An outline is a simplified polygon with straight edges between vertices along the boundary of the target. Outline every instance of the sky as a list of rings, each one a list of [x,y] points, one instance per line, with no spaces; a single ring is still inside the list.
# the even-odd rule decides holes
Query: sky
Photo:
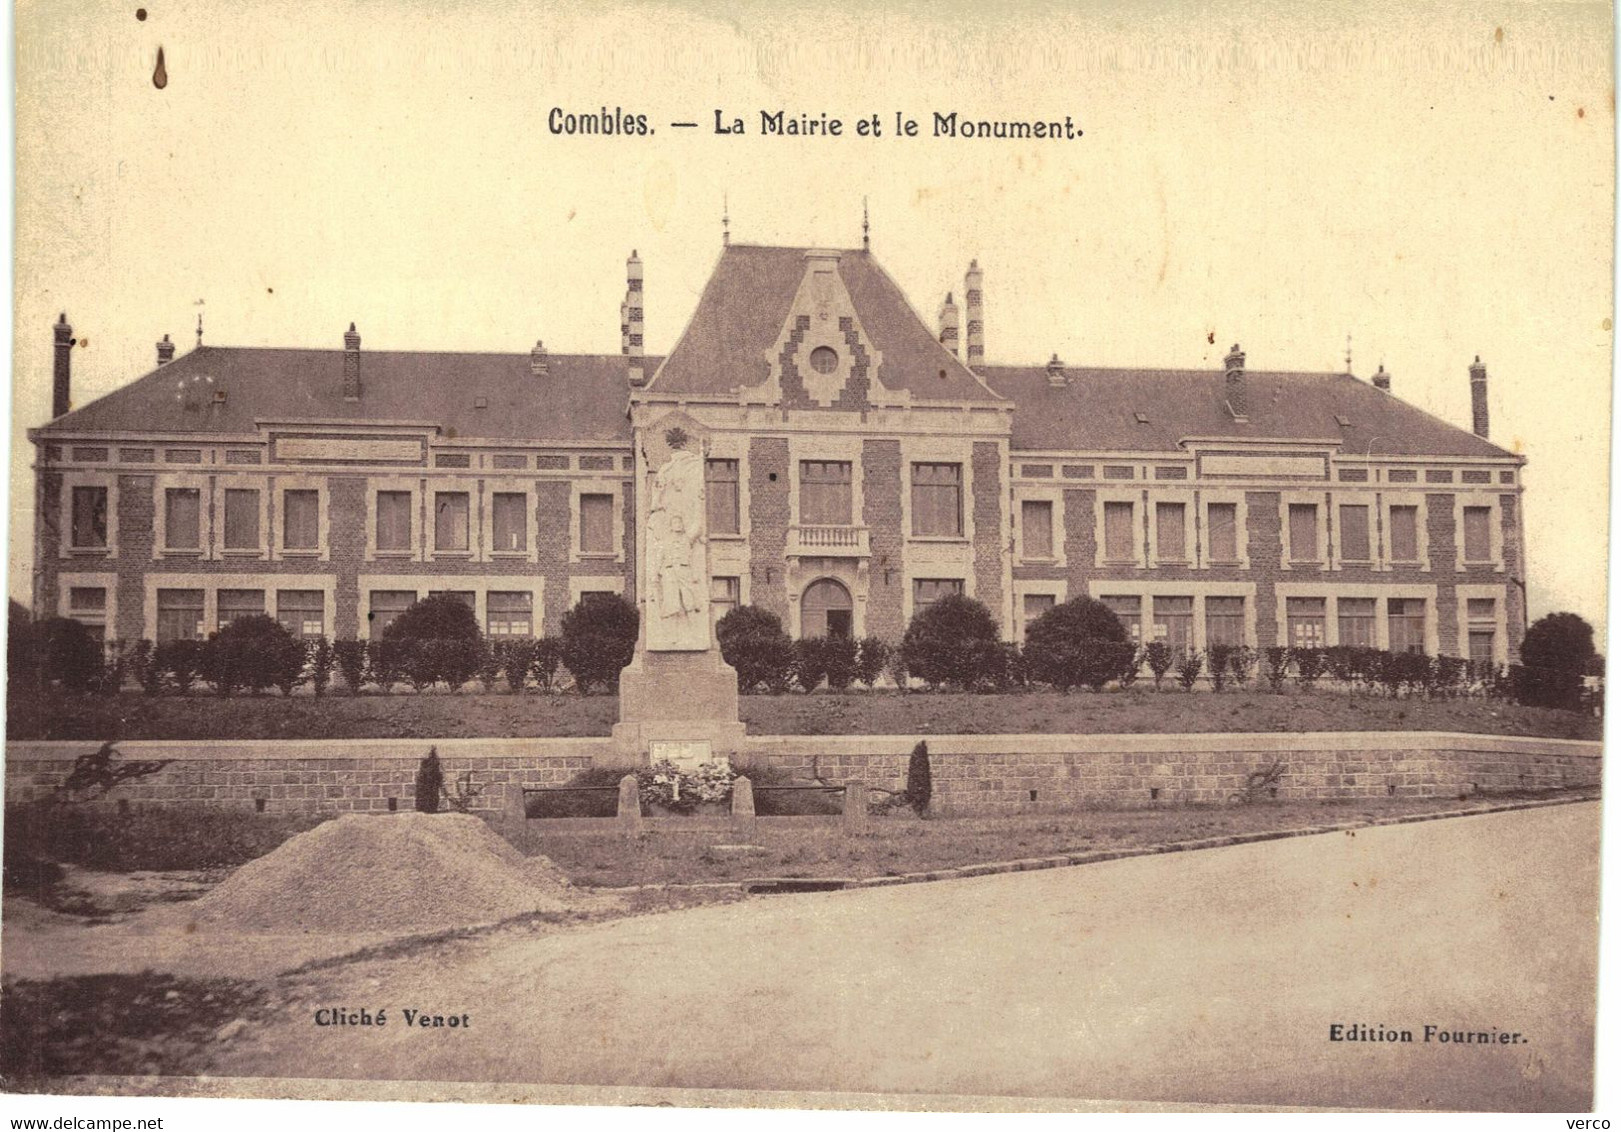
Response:
[[[64,310],[75,327],[74,400],[80,405],[149,371],[163,333],[189,350],[199,312],[208,344],[337,347],[352,320],[370,349],[525,351],[540,337],[553,352],[616,352],[625,258],[634,247],[645,262],[648,351],[673,346],[720,251],[723,205],[736,242],[858,247],[865,199],[874,253],[928,319],[974,257],[985,271],[987,357],[993,362],[1212,368],[1239,341],[1253,369],[1344,370],[1366,377],[1383,362],[1401,398],[1469,428],[1468,364],[1478,353],[1490,368],[1493,439],[1525,454],[1531,615],[1573,609],[1603,630],[1608,529],[1614,127],[1610,12],[1604,5],[1208,4],[1177,10],[1134,3],[947,7],[614,5],[176,3],[112,4],[23,0],[17,7],[17,150],[10,594],[30,590],[31,451],[23,432],[49,417],[51,322]],[[934,111],[984,119],[1073,120],[1084,136],[1058,142],[932,138]],[[571,137],[550,131],[551,110],[646,114],[650,137]],[[840,137],[762,137],[761,110],[842,118]],[[743,135],[715,133],[714,113],[746,123]],[[855,120],[877,114],[882,136],[855,136]],[[896,137],[896,112],[919,121],[918,137]],[[152,82],[160,45],[168,82]]]

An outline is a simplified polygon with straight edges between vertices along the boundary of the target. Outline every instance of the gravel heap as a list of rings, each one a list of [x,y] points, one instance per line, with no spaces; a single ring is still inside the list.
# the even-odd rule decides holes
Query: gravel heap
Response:
[[[426,931],[488,923],[529,912],[562,910],[562,885],[545,879],[552,874],[530,862],[479,818],[464,814],[405,813],[385,816],[345,815],[287,840],[278,849],[237,869],[213,891],[186,906],[196,931],[304,934],[353,934],[389,931]]]

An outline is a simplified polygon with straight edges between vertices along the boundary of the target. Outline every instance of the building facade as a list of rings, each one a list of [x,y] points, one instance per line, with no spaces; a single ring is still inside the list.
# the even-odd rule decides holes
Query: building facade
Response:
[[[1139,641],[1164,640],[1175,648],[1364,645],[1509,663],[1525,630],[1522,458],[1489,442],[1486,367],[1470,365],[1474,431],[1459,429],[1399,400],[1387,374],[1255,372],[1235,345],[1220,370],[1111,369],[986,363],[983,274],[975,263],[929,326],[868,251],[728,245],[670,355],[643,353],[643,263],[630,257],[618,355],[491,354],[365,351],[353,324],[336,350],[199,347],[179,357],[165,335],[153,371],[83,408],[71,408],[72,327],[57,322],[53,420],[36,430],[35,612],[77,618],[108,641],[205,636],[236,617],[267,612],[302,635],[369,638],[420,596],[461,595],[490,636],[556,634],[563,613],[591,593],[637,594],[638,456],[643,426],[678,410],[704,435],[713,611],[750,603],[777,613],[793,636],[845,633],[898,639],[916,610],[950,592],[985,602],[1013,641],[1047,607],[1084,593],[1109,604]]]

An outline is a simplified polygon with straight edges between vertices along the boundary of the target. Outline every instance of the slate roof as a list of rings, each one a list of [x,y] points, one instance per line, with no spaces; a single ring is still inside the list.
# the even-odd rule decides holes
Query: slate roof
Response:
[[[805,274],[807,248],[728,245],[710,277],[687,328],[647,388],[660,394],[723,395],[764,382],[768,375],[767,353],[774,347]],[[999,398],[939,342],[896,284],[866,250],[839,250],[838,273],[852,300],[858,320],[883,359],[876,377],[889,390],[909,390],[916,401],[997,402]]]
[[[1070,385],[1057,389],[1050,384],[1045,366],[986,366],[979,371],[992,388],[1015,403],[1011,443],[1018,450],[1172,451],[1187,437],[1226,437],[1254,439],[1342,439],[1342,453],[1454,457],[1510,457],[1514,454],[1347,374],[1247,371],[1248,423],[1235,423],[1226,406],[1224,370],[1163,370],[1066,367]]]
[[[627,362],[621,355],[549,355],[547,375],[533,375],[530,354],[361,351],[361,401],[348,403],[342,396],[343,350],[248,348],[202,346],[136,381],[50,423],[50,430],[254,433],[256,420],[427,421],[439,424],[446,435],[532,441],[629,443]],[[213,389],[226,392],[224,404],[212,403]],[[652,356],[643,363],[651,370],[662,360]]]

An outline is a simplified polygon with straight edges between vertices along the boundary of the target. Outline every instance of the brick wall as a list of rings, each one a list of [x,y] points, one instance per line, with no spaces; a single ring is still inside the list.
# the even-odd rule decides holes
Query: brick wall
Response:
[[[1314,734],[929,736],[935,807],[943,814],[985,814],[1144,807],[1167,803],[1222,803],[1244,789],[1247,776],[1281,762],[1276,798],[1455,797],[1479,792],[1559,789],[1600,783],[1600,743],[1439,733],[1320,733]],[[559,786],[610,749],[609,739],[472,739],[448,740],[255,741],[230,743],[128,742],[119,747],[124,758],[175,760],[152,779],[117,789],[105,804],[161,805],[200,804],[252,810],[261,798],[266,812],[388,812],[391,797],[400,809],[411,809],[417,760],[437,746],[448,782],[470,770],[483,791],[474,809],[500,812],[517,789]],[[749,737],[742,766],[760,764],[819,776],[833,785],[853,780],[900,789],[915,737],[887,736]],[[7,743],[6,782],[8,805],[47,794],[94,743]]]
[[[786,438],[757,438],[750,441],[748,465],[751,521],[750,543],[752,584],[751,591],[752,604],[767,610],[781,618],[786,629],[790,627],[785,591],[780,580],[784,575],[786,540],[790,513],[788,461],[789,447]],[[772,581],[766,582],[769,570]]]
[[[1004,502],[1003,462],[999,444],[975,442],[972,451],[975,595],[992,613],[999,623],[1003,621],[1003,570],[1006,548],[1002,521]],[[1003,625],[1004,635],[1010,635],[1011,627]]]
[[[900,442],[893,440],[867,440],[863,446],[863,520],[868,527],[873,566],[870,573],[871,595],[867,603],[865,627],[867,633],[898,643],[905,629],[901,617],[904,581],[897,568],[887,580],[884,571],[901,563],[903,544],[901,494],[903,490]]]

